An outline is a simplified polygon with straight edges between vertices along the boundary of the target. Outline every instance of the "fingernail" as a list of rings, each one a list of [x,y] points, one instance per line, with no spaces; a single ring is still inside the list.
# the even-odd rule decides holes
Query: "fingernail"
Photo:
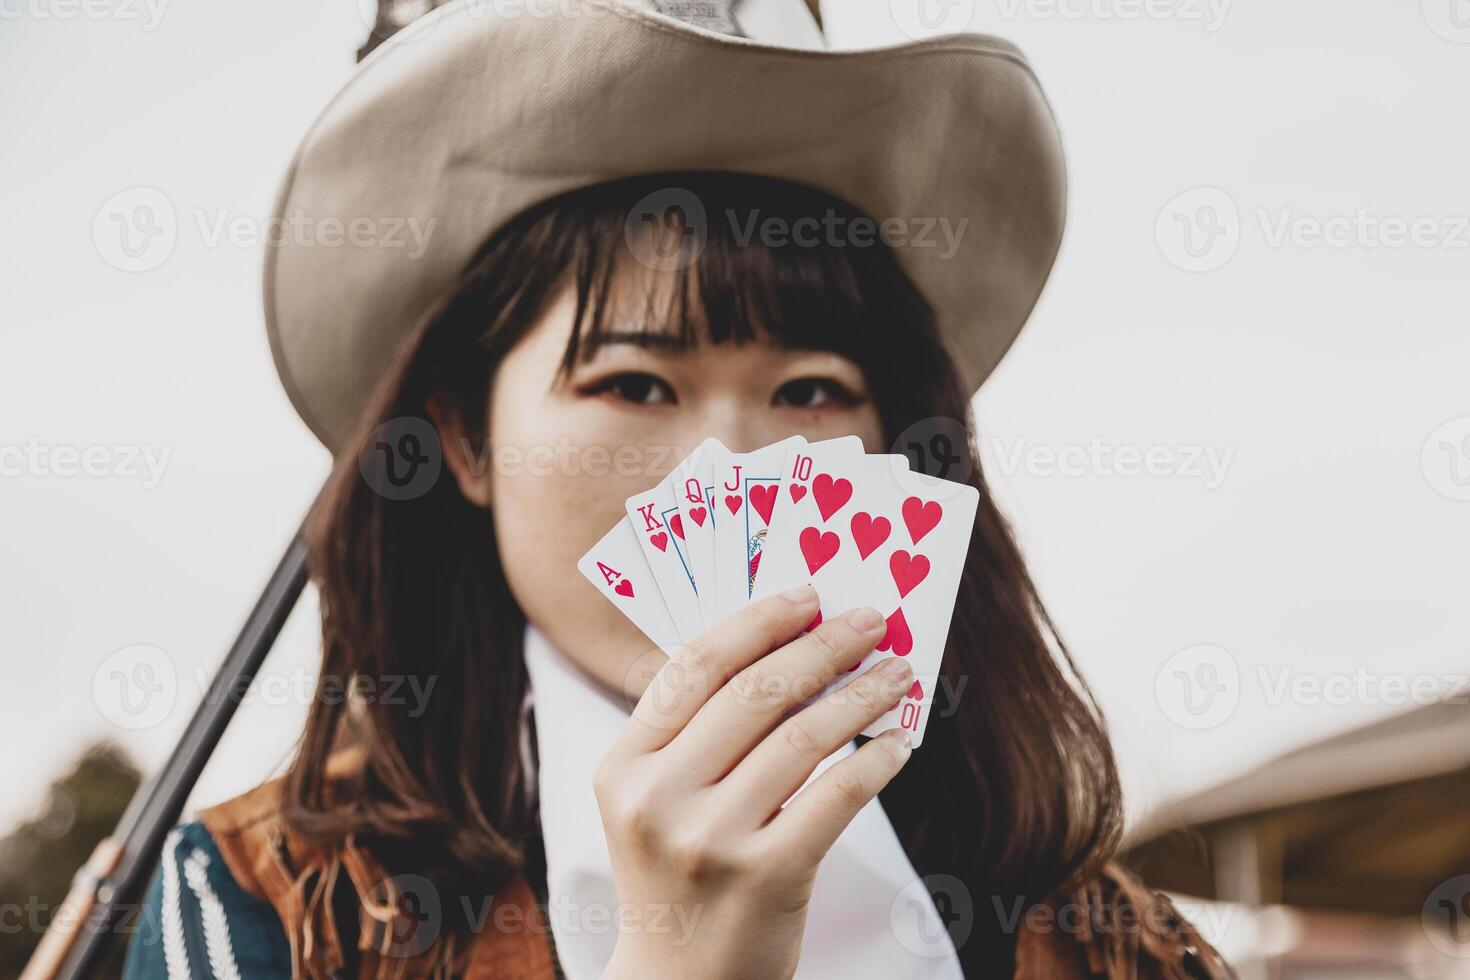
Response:
[[[883,733],[883,736],[889,738],[898,744],[905,756],[911,753],[913,746],[910,734],[906,729],[900,728],[893,728]]]
[[[912,673],[908,663],[904,659],[897,657],[890,657],[881,662],[876,668],[880,676],[885,679],[897,681],[902,680],[907,680]]]
[[[809,583],[789,589],[782,593],[785,598],[793,602],[800,603],[806,603],[816,599],[816,594],[814,588]]]
[[[861,631],[866,632],[873,630],[884,624],[885,619],[877,610],[869,607],[862,607],[850,614],[849,621],[853,627]]]

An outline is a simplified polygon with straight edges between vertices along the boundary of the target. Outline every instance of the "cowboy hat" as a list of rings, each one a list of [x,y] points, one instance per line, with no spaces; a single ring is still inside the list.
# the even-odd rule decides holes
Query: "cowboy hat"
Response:
[[[271,349],[282,383],[299,414],[327,447],[339,451],[402,338],[454,281],[479,244],[506,221],[541,200],[575,188],[633,174],[678,170],[736,170],[810,185],[845,199],[889,231],[901,264],[932,305],[965,379],[975,389],[993,369],[1026,321],[1054,262],[1064,222],[1065,176],[1059,134],[1041,87],[1020,51],[1004,40],[977,34],[953,34],[863,50],[828,50],[801,0],[748,0],[730,16],[707,16],[725,4],[656,1],[691,19],[661,14],[649,0],[554,0],[548,3],[450,0],[375,49],[312,125],[289,167],[275,204],[274,221],[292,230],[267,248],[263,303]]]

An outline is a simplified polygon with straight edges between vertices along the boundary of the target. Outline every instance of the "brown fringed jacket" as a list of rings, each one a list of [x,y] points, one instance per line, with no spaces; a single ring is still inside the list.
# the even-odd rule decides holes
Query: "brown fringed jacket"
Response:
[[[286,827],[280,815],[280,782],[275,780],[202,813],[200,820],[225,867],[212,869],[220,881],[266,903],[280,922],[289,943],[290,970],[295,977],[397,980],[459,976],[472,980],[555,980],[561,976],[535,873],[513,875],[495,892],[478,932],[424,938],[399,887],[406,880],[393,878],[354,840],[329,852],[306,842]],[[1214,949],[1177,912],[1166,897],[1151,892],[1121,868],[1110,864],[1098,878],[1084,887],[1032,907],[1018,922],[1015,980],[1190,980],[1220,980],[1234,976]],[[202,876],[209,858],[196,852],[181,863],[183,877]],[[216,952],[210,942],[207,899],[200,943],[212,964]],[[167,971],[173,977],[175,962],[189,957],[174,950]],[[169,912],[163,912],[163,947],[168,945]]]

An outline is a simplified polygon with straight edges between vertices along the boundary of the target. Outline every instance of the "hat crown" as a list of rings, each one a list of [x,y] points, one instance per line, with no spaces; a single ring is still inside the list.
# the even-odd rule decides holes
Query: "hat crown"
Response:
[[[814,10],[817,0],[809,4],[803,0],[630,0],[634,5],[700,28],[778,46],[805,49],[826,48],[826,41]]]

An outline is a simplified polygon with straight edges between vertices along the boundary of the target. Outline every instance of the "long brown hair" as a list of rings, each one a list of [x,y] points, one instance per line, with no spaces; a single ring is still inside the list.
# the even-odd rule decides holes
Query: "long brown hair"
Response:
[[[576,287],[577,325],[565,355],[567,366],[599,336],[611,282],[628,254],[626,222],[634,203],[671,186],[693,194],[711,219],[696,263],[668,273],[678,278],[677,330],[713,344],[739,344],[763,335],[780,344],[837,351],[862,367],[891,445],[915,424],[952,419],[973,465],[942,474],[954,462],[925,452],[914,463],[932,474],[965,477],[981,496],[926,742],[880,798],[916,869],[946,909],[971,902],[974,933],[959,949],[968,974],[989,976],[1008,955],[1003,912],[1093,876],[1115,849],[1122,819],[1118,782],[1104,722],[1040,602],[1010,531],[979,474],[968,398],[930,309],[887,245],[783,244],[739,239],[750,218],[862,217],[850,204],[811,188],[749,175],[701,172],[646,175],[593,186],[546,200],[494,232],[468,263],[458,283],[408,337],[337,465],[310,527],[310,561],[321,598],[325,677],[331,681],[409,675],[438,678],[428,710],[416,714],[384,700],[316,698],[287,783],[285,817],[295,829],[323,842],[357,835],[390,870],[423,875],[454,894],[483,893],[533,857],[537,830],[532,781],[520,753],[526,680],[521,647],[524,618],[506,586],[489,513],[466,502],[448,474],[409,498],[380,492],[387,459],[372,451],[384,428],[425,417],[429,399],[450,397],[470,423],[483,421],[494,368],[564,282]],[[327,756],[348,742],[364,749],[364,765],[344,792],[329,792]]]

